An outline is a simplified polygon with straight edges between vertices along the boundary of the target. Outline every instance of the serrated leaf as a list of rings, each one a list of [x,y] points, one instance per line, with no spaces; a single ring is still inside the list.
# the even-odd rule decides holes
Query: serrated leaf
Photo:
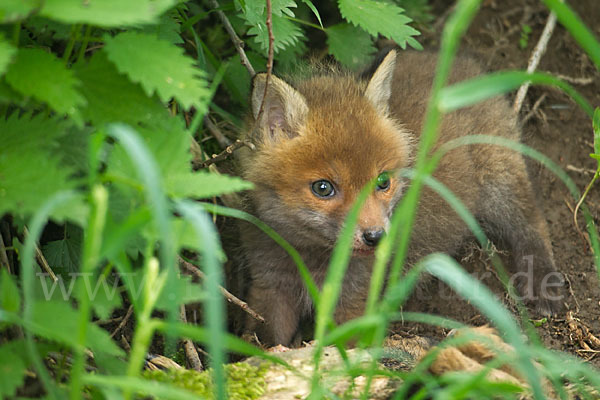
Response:
[[[160,296],[155,305],[157,309],[168,310],[175,301],[179,305],[184,304],[195,303],[203,301],[206,297],[206,293],[203,289],[201,285],[192,282],[192,277],[183,275],[174,282],[173,288],[174,292],[169,293],[167,290],[163,290],[160,295]]]
[[[166,191],[175,197],[208,198],[224,194],[250,189],[253,187],[251,183],[236,177],[220,174],[198,171],[200,172],[187,172],[177,173],[169,175],[166,184]]]
[[[295,23],[281,16],[273,15],[272,18],[272,24],[274,40],[273,45],[274,52],[276,53],[288,47],[296,45],[304,35],[303,30]],[[249,29],[247,34],[254,37],[255,42],[259,44],[264,53],[267,51],[269,46],[268,31],[265,23],[261,21]]]
[[[137,131],[142,137],[159,165],[163,181],[163,186],[169,195],[174,198],[182,198],[186,197],[201,198],[212,197],[217,195],[251,188],[250,184],[238,178],[203,172],[191,172],[191,160],[192,156],[189,150],[190,138],[179,118],[171,117],[163,121],[163,126],[156,126],[152,128],[138,127]],[[117,146],[111,154],[108,164],[107,174],[125,181],[137,178],[136,170],[122,147]]]
[[[17,49],[8,42],[4,37],[0,35],[0,77],[4,74],[8,66],[12,60],[17,51]]]
[[[40,11],[40,15],[59,21],[70,24],[83,23],[104,27],[117,27],[125,25],[131,25],[155,22],[162,13],[178,2],[174,0],[89,0],[85,1],[77,0],[46,0],[43,7]]]
[[[85,119],[91,121],[97,126],[112,122],[123,122],[134,126],[139,122],[149,122],[158,114],[164,114],[168,111],[156,98],[147,96],[140,85],[133,83],[124,75],[118,72],[114,64],[109,61],[104,51],[95,52],[88,63],[81,63],[75,66],[74,71],[82,83],[81,92],[87,100],[87,106],[81,112]]]
[[[42,249],[43,253],[52,269],[56,272],[61,274],[66,273],[73,273],[79,271],[80,267],[82,244],[82,230],[76,227],[67,225],[66,237],[63,239],[49,242],[44,245]]]
[[[28,327],[33,333],[72,347],[77,346],[77,335],[72,334],[78,331],[79,315],[77,311],[70,306],[68,302],[54,301],[42,301],[34,302],[31,323]],[[90,322],[87,327],[88,331],[85,346],[89,348],[94,352],[102,352],[116,356],[121,356],[125,353],[112,341],[107,332],[96,325]]]
[[[327,42],[329,51],[338,61],[347,67],[353,69],[365,65],[365,63],[376,50],[372,38],[368,33],[361,29],[352,25],[345,23],[341,23],[325,29],[328,37]]]
[[[177,19],[179,14],[175,11],[160,16],[158,23],[144,26],[139,31],[143,33],[154,35],[160,39],[165,40],[173,44],[182,44],[184,42],[179,33],[180,31],[180,24]]]
[[[199,108],[206,103],[209,95],[203,71],[193,66],[194,60],[184,55],[182,49],[164,40],[159,39],[155,36],[136,32],[125,32],[113,37],[106,36],[104,49],[107,53],[109,58],[121,73],[125,73],[133,82],[139,82],[149,96],[156,92],[162,101],[167,101],[174,97],[186,109],[193,105]]]
[[[58,191],[72,189],[79,183],[71,177],[72,169],[60,163],[59,158],[55,156],[57,149],[57,138],[63,135],[68,127],[66,121],[55,118],[45,118],[41,114],[31,118],[28,114],[20,117],[14,112],[9,118],[0,117],[0,130],[2,137],[2,146],[0,146],[0,215],[9,212],[19,215],[26,215],[34,211],[48,198]],[[63,219],[66,215],[73,214],[78,217],[82,217],[82,204],[71,203],[67,207],[57,211],[52,215]]]
[[[2,268],[2,272],[0,278],[0,308],[6,311],[16,313],[20,311],[20,301],[21,297],[19,291],[15,282],[12,275],[4,268]]]
[[[413,21],[403,14],[403,9],[395,5],[390,3],[371,0],[338,0],[338,4],[340,12],[345,19],[353,24],[362,28],[374,37],[380,34],[385,37],[392,39],[404,49],[409,38],[421,34],[407,24]],[[416,41],[413,39],[409,44],[413,45]]]
[[[6,345],[0,346],[0,398],[12,398],[15,394],[17,388],[24,384],[26,370],[26,366],[22,359],[18,357],[16,357],[11,348]]]
[[[25,18],[32,12],[40,6],[42,0],[3,0],[0,4],[0,23],[7,23],[16,21]]]
[[[72,71],[66,68],[64,64],[55,56],[40,49],[20,48],[14,61],[10,66],[6,74],[6,80],[11,87],[25,96],[30,96],[47,104],[60,114],[67,114],[77,122],[82,123],[78,108],[85,105],[85,98],[81,96],[77,89],[80,83],[75,77]]]

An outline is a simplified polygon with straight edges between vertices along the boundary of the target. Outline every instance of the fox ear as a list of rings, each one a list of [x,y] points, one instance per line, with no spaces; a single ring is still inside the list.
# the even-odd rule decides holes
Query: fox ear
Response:
[[[368,83],[365,93],[367,98],[380,113],[387,115],[389,110],[389,101],[391,94],[393,77],[395,66],[397,52],[395,50],[391,50],[378,67]]]
[[[308,112],[308,107],[304,98],[297,90],[282,80],[274,76],[270,76],[266,97],[265,96],[266,73],[262,73],[255,76],[253,80],[253,86],[251,98],[251,105],[254,119],[258,124],[263,135],[268,132],[271,138],[275,139],[282,135],[289,137],[295,136],[298,129],[304,120]],[[264,96],[264,105],[262,115],[259,116],[261,105],[263,101]],[[256,120],[260,117],[260,121]]]

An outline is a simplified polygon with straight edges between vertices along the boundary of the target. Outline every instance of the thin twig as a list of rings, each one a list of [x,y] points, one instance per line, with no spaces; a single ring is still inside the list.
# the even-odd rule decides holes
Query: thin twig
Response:
[[[274,41],[274,37],[272,27],[272,13],[271,0],[266,0],[267,12],[266,27],[267,25],[269,44],[268,53],[267,72],[263,96],[259,110],[256,119],[257,123],[261,121],[264,110],[265,103],[270,79],[272,74],[274,51],[273,47]]]
[[[231,39],[240,57],[242,65],[244,65],[248,71],[251,77],[255,77],[256,73],[245,53],[244,48],[244,43],[237,35],[231,24],[224,13],[220,8],[220,6],[217,0],[209,0],[210,4],[216,11]]]
[[[223,134],[212,120],[206,115],[204,118],[204,123],[206,127],[212,135],[218,142],[223,148],[224,148],[232,144],[230,139],[229,139]]]
[[[219,288],[226,300],[236,305],[255,319],[263,324],[265,321],[263,317],[249,307],[247,303],[241,300],[232,294],[221,286]],[[203,272],[198,268],[194,265],[186,261],[179,256],[178,259],[179,262],[182,267],[189,272],[194,274],[200,278],[204,280],[205,276]]]
[[[564,75],[560,74],[552,74],[556,77],[560,79],[573,84],[582,85],[588,85],[592,83],[593,83],[594,79],[591,77],[585,77],[577,78]]]
[[[111,339],[112,338],[126,325],[132,314],[133,310],[133,305],[130,305],[125,315],[119,324],[115,329],[110,335]]]
[[[203,161],[193,160],[193,169],[197,170],[205,168],[220,161],[227,159],[234,151],[244,146],[248,147],[254,151],[255,147],[251,142],[243,141],[238,139],[224,150],[217,155],[213,155],[210,159]]]
[[[531,118],[537,111],[539,107],[544,100],[547,96],[547,93],[543,93],[536,101],[533,106],[530,112],[522,119],[521,124],[523,124]]]
[[[1,232],[0,235],[0,258],[1,264],[5,266],[6,267],[8,272],[11,273],[11,269],[10,265],[6,251],[6,249]]]
[[[50,267],[42,252],[37,244],[35,246],[36,258],[38,262],[41,266],[49,275],[54,282],[55,282],[59,281],[57,277]],[[29,232],[27,228],[28,227],[24,227],[24,235],[26,239],[29,235]]]
[[[527,69],[527,73],[533,73],[536,69],[543,54],[545,53],[548,42],[552,34],[556,24],[556,16],[552,11],[547,20],[546,24],[538,42],[535,47],[529,61]],[[525,98],[530,84],[525,82],[518,90],[513,107],[515,113],[519,113],[522,107],[523,102]]]
[[[190,339],[183,339],[184,348],[186,355],[191,367],[198,372],[203,372],[203,366],[195,347],[193,343]],[[185,305],[180,305],[180,318],[183,323],[187,324],[187,319],[186,314]]]

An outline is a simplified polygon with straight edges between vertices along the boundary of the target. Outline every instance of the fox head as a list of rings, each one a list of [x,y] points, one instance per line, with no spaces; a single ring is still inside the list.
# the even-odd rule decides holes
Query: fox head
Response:
[[[366,83],[352,76],[339,73],[314,77],[293,86],[274,76],[269,79],[265,96],[266,74],[259,74],[254,78],[251,99],[251,108],[255,128],[248,136],[256,145],[256,151],[244,153],[241,160],[244,178],[255,184],[255,189],[249,196],[259,217],[274,228],[296,247],[314,249],[333,248],[346,216],[362,188],[371,180],[377,179],[376,188],[362,207],[354,238],[354,255],[370,255],[389,225],[389,218],[402,193],[405,182],[399,179],[394,172],[409,165],[410,161],[412,135],[391,117],[388,105],[392,90],[396,53],[391,51]]]

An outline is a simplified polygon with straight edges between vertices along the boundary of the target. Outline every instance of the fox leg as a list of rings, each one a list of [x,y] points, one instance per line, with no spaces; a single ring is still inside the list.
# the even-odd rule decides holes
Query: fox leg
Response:
[[[247,316],[245,327],[245,332],[255,332],[263,345],[272,346],[280,344],[289,347],[299,326],[300,316],[299,307],[289,293],[283,293],[280,289],[258,287],[253,285],[250,289],[248,299],[249,306],[262,316],[264,317],[266,323],[262,324],[250,316]]]
[[[564,277],[556,269],[546,224],[536,203],[523,160],[519,158],[505,165],[512,170],[511,174],[495,174],[483,187],[484,200],[477,216],[484,229],[491,239],[499,241],[510,248],[517,271],[510,279],[510,283],[517,287],[525,302],[535,304],[537,311],[544,315],[554,315],[561,311],[563,304]]]

